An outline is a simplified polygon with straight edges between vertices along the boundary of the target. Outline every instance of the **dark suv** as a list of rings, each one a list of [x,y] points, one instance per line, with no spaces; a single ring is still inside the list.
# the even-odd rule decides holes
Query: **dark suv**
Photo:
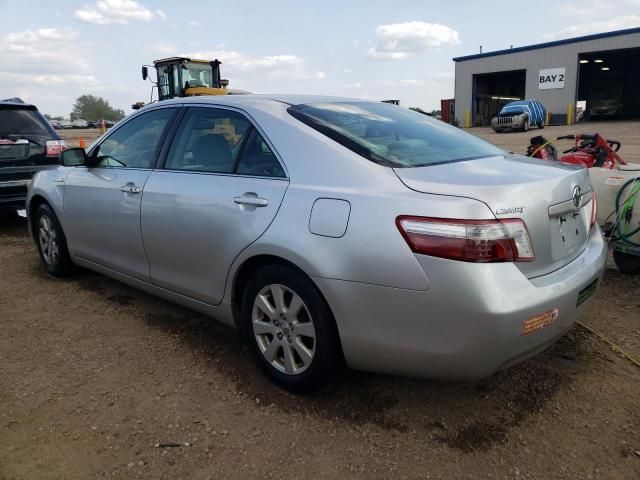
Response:
[[[39,170],[52,168],[58,164],[59,153],[66,148],[65,143],[49,123],[39,112],[35,106],[27,104],[17,98],[0,101],[0,207],[23,207],[27,191],[27,186],[34,174]]]

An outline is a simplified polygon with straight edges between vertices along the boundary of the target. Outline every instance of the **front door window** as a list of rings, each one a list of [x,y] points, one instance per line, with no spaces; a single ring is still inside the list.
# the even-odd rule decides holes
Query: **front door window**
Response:
[[[96,167],[117,167],[149,169],[153,167],[164,132],[175,110],[174,108],[164,108],[142,114],[117,129],[102,142],[92,154],[96,159]]]

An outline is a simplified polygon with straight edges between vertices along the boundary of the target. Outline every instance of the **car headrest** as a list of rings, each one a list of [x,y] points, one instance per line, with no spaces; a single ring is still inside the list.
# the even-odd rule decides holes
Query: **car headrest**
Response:
[[[199,138],[195,143],[193,147],[193,155],[195,163],[206,166],[219,165],[227,165],[232,166],[232,153],[228,143],[222,134],[208,134]]]

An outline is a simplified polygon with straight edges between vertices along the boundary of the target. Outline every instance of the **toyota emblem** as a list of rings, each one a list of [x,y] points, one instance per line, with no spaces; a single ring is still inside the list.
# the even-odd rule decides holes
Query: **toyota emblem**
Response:
[[[580,208],[582,201],[582,194],[581,187],[579,186],[575,186],[573,190],[572,198],[575,208],[578,209]]]

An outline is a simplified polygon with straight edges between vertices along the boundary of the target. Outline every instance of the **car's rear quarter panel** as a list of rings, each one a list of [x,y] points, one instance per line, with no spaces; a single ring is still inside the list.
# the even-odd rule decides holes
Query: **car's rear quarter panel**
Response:
[[[492,218],[492,213],[483,203],[465,198],[418,193],[406,188],[390,168],[380,166],[350,151],[291,117],[281,106],[272,112],[251,112],[285,161],[291,181],[277,216],[264,234],[240,255],[235,265],[251,256],[262,254],[279,255],[296,264],[309,275],[425,291],[429,286],[428,280],[396,226],[395,221],[398,215],[443,216],[458,215],[464,218]],[[314,234],[309,230],[310,216],[314,202],[321,197],[349,201],[350,213],[346,232],[340,239]]]

